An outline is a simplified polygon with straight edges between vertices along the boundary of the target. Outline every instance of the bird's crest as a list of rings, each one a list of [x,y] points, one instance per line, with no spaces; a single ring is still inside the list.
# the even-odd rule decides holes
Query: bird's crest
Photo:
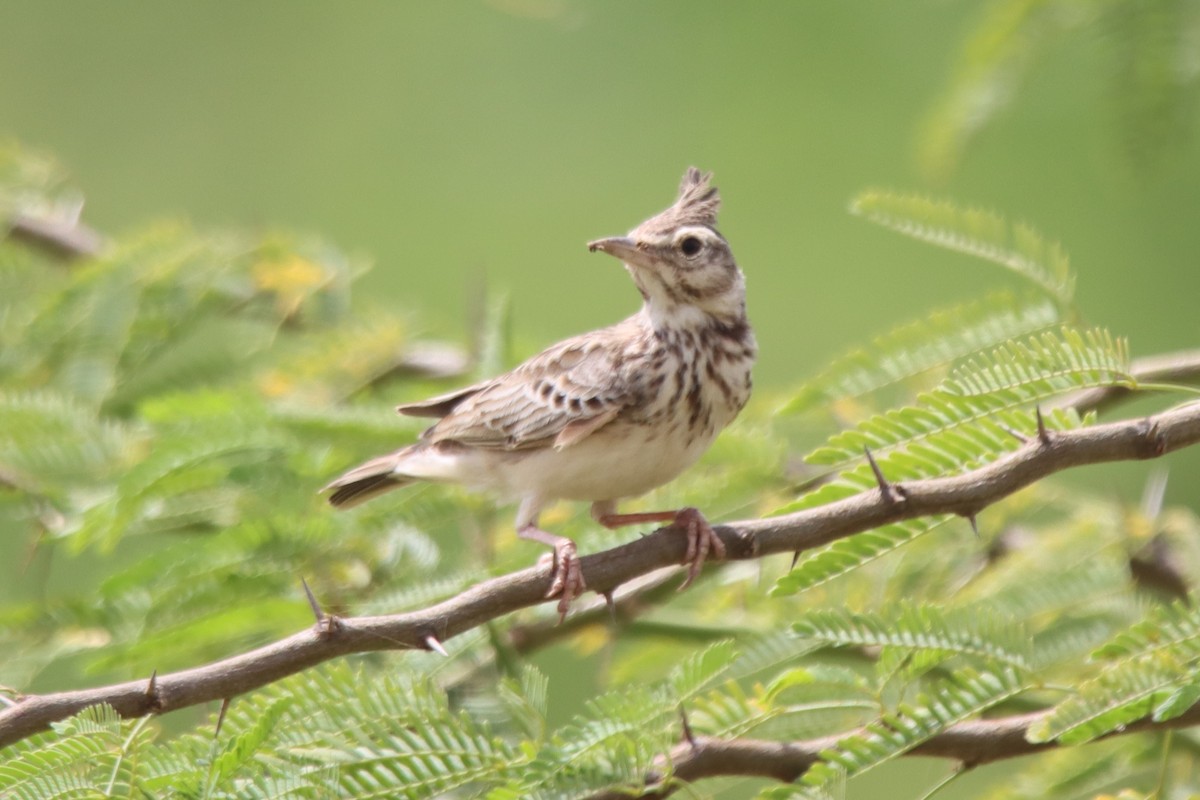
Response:
[[[716,215],[720,205],[720,199],[717,187],[711,185],[712,173],[703,173],[695,167],[689,167],[682,179],[677,200],[670,210],[674,212],[678,224],[697,224],[715,228],[716,222]]]
[[[678,196],[674,204],[643,223],[635,230],[643,234],[668,233],[681,226],[691,225],[704,226],[716,230],[716,217],[720,202],[717,188],[710,184],[712,173],[703,173],[695,167],[690,167],[685,173],[681,182]]]

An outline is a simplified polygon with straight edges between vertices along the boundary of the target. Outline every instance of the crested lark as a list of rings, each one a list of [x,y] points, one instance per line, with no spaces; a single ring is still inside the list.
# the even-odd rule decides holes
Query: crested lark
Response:
[[[417,481],[454,482],[496,491],[520,501],[516,522],[518,536],[554,547],[552,580],[545,597],[558,597],[561,615],[586,587],[574,541],[537,528],[539,511],[555,499],[590,500],[592,516],[605,527],[665,521],[686,533],[688,573],[684,587],[694,579],[709,552],[723,558],[725,547],[697,509],[617,515],[617,502],[665,484],[697,460],[748,401],[756,343],[746,316],[744,280],[726,241],[715,227],[720,198],[708,175],[691,168],[684,175],[676,203],[623,236],[593,241],[587,247],[621,259],[643,297],[642,309],[624,321],[556,344],[508,373],[452,393],[397,408],[402,414],[440,418],[416,443],[352,469],[328,485],[333,506],[351,506],[379,493]]]

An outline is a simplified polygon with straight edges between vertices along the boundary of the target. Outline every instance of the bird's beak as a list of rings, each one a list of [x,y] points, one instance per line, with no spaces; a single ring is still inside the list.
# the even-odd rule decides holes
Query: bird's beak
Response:
[[[635,265],[639,264],[645,260],[644,255],[633,240],[627,237],[611,237],[593,241],[588,244],[589,251],[593,252],[600,251],[613,256],[628,264]]]

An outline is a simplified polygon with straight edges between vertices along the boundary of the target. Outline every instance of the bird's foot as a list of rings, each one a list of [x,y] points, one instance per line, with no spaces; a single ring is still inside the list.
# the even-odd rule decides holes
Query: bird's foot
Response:
[[[582,572],[576,546],[573,540],[529,526],[518,531],[519,536],[553,547],[553,562],[550,586],[544,595],[546,599],[559,597],[557,608],[560,615],[560,623],[564,620],[572,602],[587,588]]]
[[[695,580],[710,553],[716,558],[723,559],[726,554],[726,547],[701,512],[693,507],[686,507],[673,512],[669,511],[644,512],[625,514],[613,513],[609,503],[593,505],[593,517],[604,526],[611,529],[634,524],[661,522],[670,522],[672,527],[683,531],[687,537],[687,548],[683,564],[688,565],[687,575],[678,590],[684,590]]]
[[[560,623],[564,620],[572,602],[587,588],[580,566],[580,562],[575,543],[568,539],[563,538],[554,544],[554,569],[551,584],[545,595],[546,598],[560,597],[557,609],[560,615]]]
[[[680,591],[688,587],[699,574],[710,553],[716,558],[723,559],[726,554],[726,547],[704,516],[695,507],[685,507],[676,513],[672,526],[685,532],[687,539],[687,549],[683,563],[688,565],[687,576],[679,587]]]

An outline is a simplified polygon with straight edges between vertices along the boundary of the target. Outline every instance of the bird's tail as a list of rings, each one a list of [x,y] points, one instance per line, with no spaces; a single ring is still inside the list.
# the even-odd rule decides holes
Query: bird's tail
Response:
[[[414,482],[415,478],[401,474],[396,474],[396,469],[408,452],[408,448],[372,459],[348,471],[325,486],[321,491],[334,490],[328,499],[331,505],[340,508],[349,508],[388,491]]]

